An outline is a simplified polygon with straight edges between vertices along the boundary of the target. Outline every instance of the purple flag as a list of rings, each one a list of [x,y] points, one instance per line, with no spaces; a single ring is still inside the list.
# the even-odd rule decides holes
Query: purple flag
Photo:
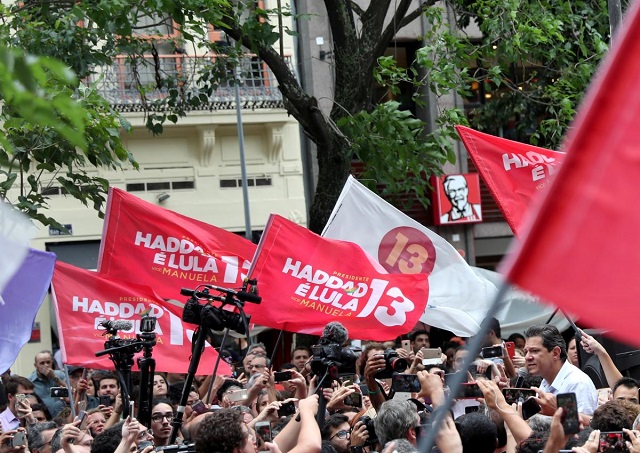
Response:
[[[24,344],[28,341],[31,335],[33,323],[38,310],[48,290],[52,277],[56,258],[56,254],[30,249],[25,260],[8,283],[0,295],[0,373],[11,367]]]

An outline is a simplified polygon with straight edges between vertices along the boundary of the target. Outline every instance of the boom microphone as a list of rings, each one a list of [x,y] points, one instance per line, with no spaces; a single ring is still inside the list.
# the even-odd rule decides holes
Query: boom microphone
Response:
[[[319,341],[321,345],[322,344],[332,343],[342,345],[346,343],[349,337],[348,330],[339,322],[330,322],[324,327],[322,335]]]
[[[132,323],[128,321],[119,320],[117,321],[103,321],[101,324],[108,330],[112,330],[121,331],[119,330],[127,331],[132,329],[133,328],[133,324]]]

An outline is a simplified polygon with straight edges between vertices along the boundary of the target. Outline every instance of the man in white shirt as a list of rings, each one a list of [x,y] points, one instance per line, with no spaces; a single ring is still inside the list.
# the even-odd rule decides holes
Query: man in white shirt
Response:
[[[526,340],[525,351],[525,363],[530,374],[544,377],[540,388],[535,390],[539,393],[537,399],[542,408],[542,413],[546,415],[553,415],[557,407],[555,395],[562,393],[575,393],[579,412],[591,416],[597,407],[597,393],[594,385],[590,378],[578,368],[571,364],[567,359],[566,343],[556,327],[548,325],[532,326],[525,333]]]

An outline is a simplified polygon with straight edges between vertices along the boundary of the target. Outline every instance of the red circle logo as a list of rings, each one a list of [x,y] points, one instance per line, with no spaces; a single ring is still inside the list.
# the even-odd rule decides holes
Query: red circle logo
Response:
[[[390,230],[382,239],[378,251],[378,261],[388,272],[393,273],[414,274],[421,273],[430,274],[434,267],[436,258],[436,250],[430,238],[423,232],[415,228],[403,226]]]

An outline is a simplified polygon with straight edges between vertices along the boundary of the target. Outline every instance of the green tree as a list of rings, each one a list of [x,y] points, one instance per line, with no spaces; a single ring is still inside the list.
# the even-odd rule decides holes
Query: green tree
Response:
[[[83,61],[74,66],[70,64],[76,39],[70,38],[65,41],[64,35],[56,32],[55,16],[25,16],[30,10],[28,3],[11,8],[0,5],[0,13],[4,19],[0,24],[0,97],[2,104],[0,119],[0,199],[12,203],[19,209],[44,224],[64,230],[63,226],[43,212],[47,205],[46,189],[54,184],[86,205],[90,203],[101,215],[108,188],[108,181],[95,175],[92,170],[99,166],[118,167],[122,161],[137,166],[131,155],[123,147],[120,140],[120,129],[129,127],[102,97],[90,88],[80,83],[77,75],[86,75],[82,68],[88,61]],[[66,59],[57,59],[65,56],[56,53],[66,48],[69,53]],[[27,21],[22,28],[18,27],[18,17]],[[48,55],[45,49],[52,50]]]

